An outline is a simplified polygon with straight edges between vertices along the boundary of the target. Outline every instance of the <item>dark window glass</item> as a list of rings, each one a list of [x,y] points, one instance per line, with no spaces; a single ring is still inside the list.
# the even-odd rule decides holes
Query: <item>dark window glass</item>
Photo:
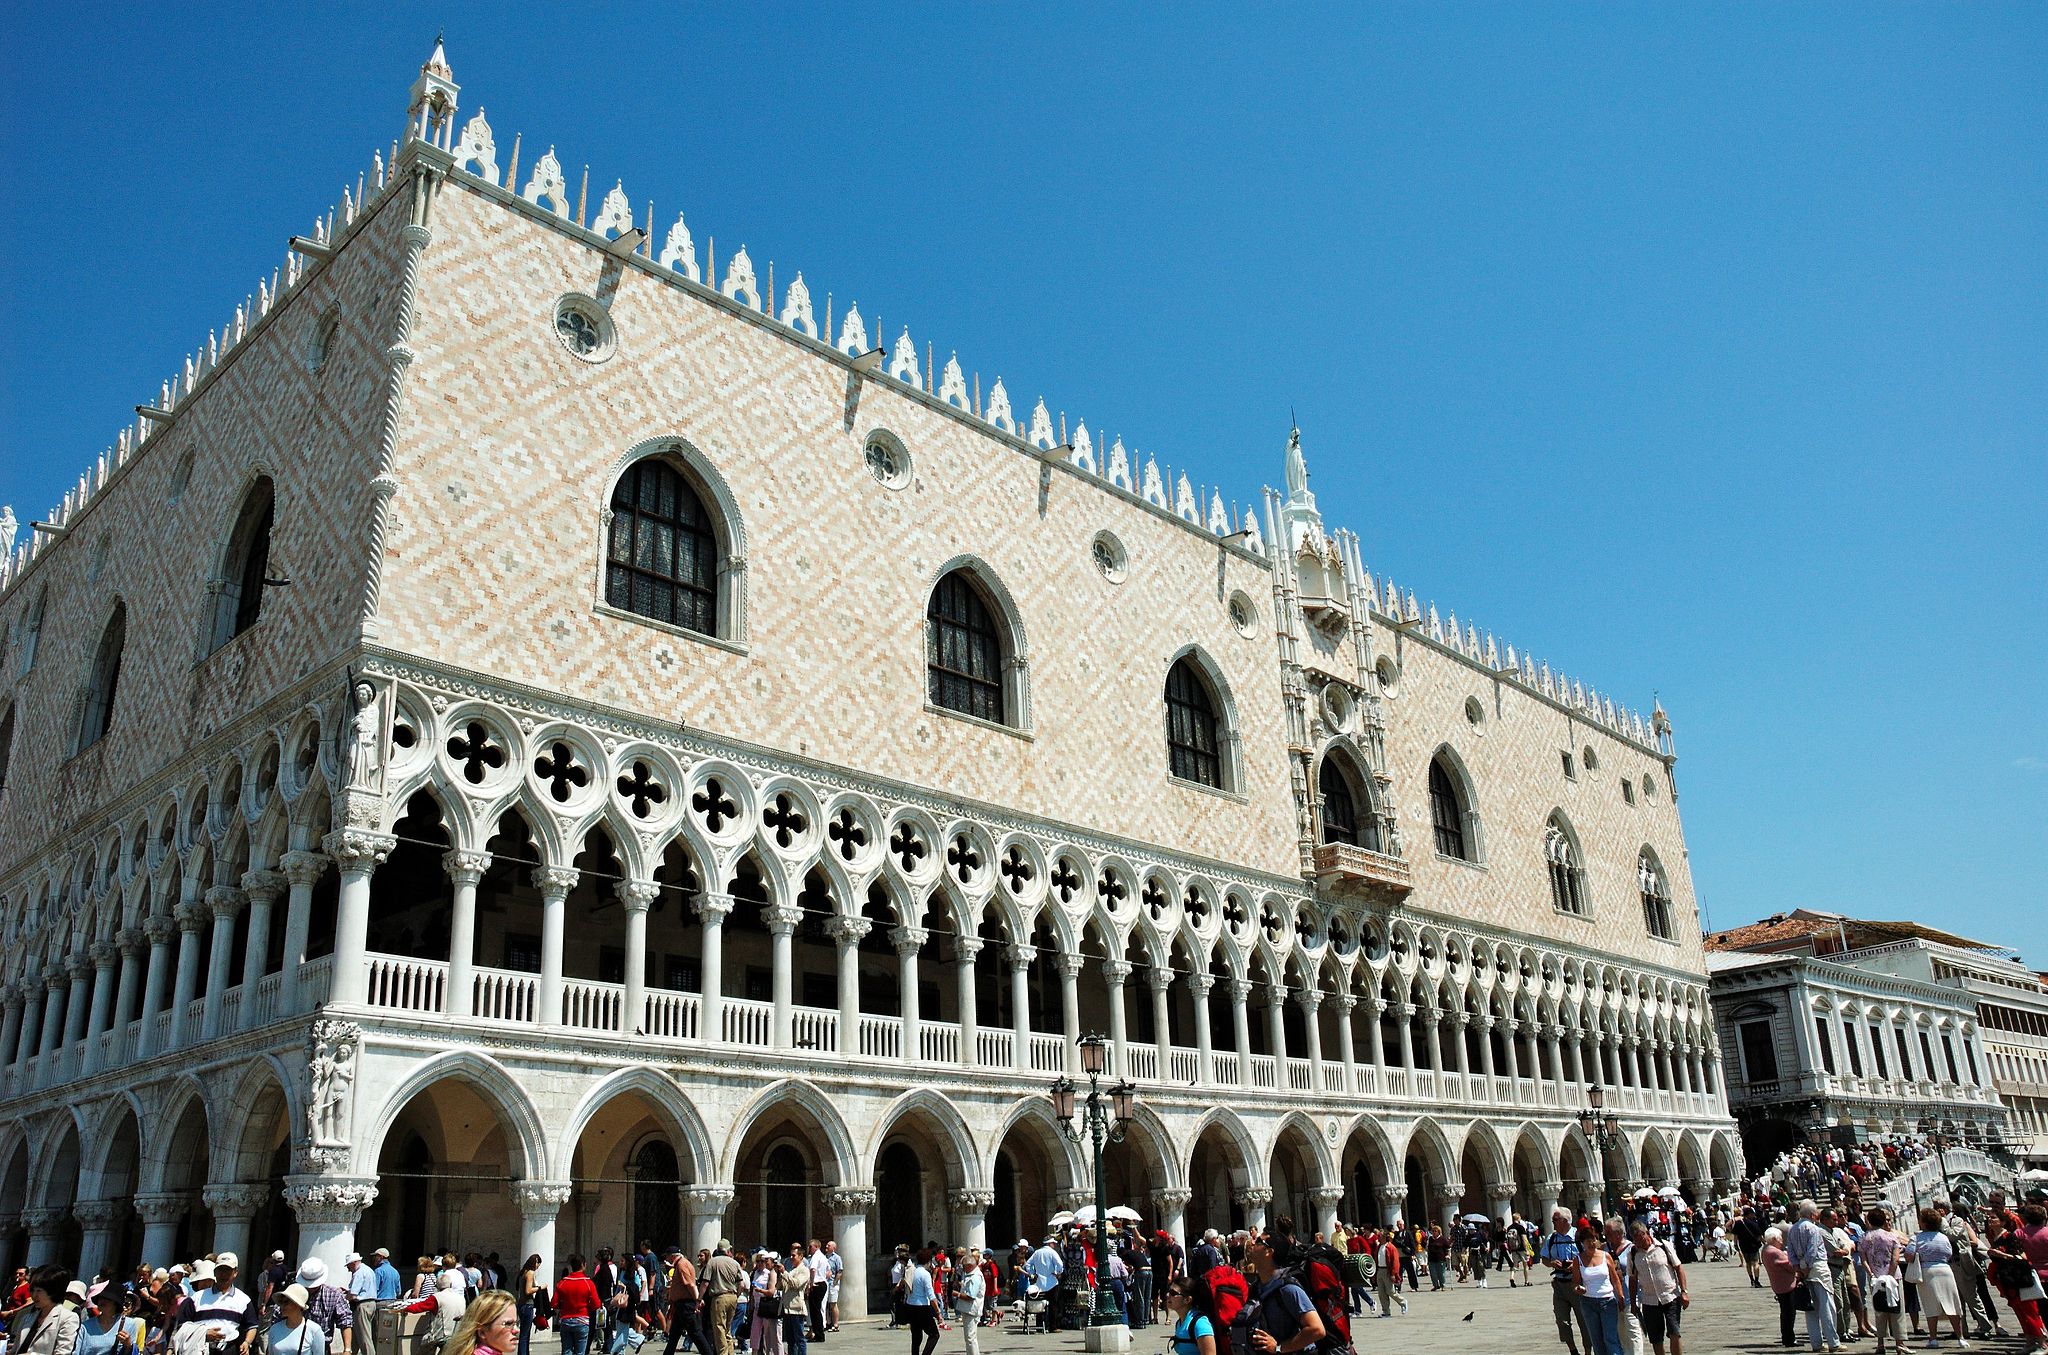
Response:
[[[239,635],[256,623],[262,607],[265,580],[269,561],[274,508],[274,501],[268,491],[264,491],[262,505],[244,543],[231,637]]]
[[[503,968],[509,971],[521,973],[539,973],[541,968],[540,939],[537,935],[512,933],[505,936],[503,942]]]
[[[646,458],[630,468],[614,490],[607,558],[607,600],[610,605],[703,634],[716,635],[718,552],[710,517],[696,493],[672,465],[657,458]]]
[[[1854,1029],[1850,1022],[1845,1018],[1842,1023],[1843,1044],[1848,1058],[1851,1076],[1861,1077],[1863,1073],[1861,1055]]]
[[[4,794],[8,777],[15,723],[14,709],[10,706],[4,713],[0,713],[0,794]]]
[[[933,590],[928,606],[928,693],[934,705],[998,723],[1006,722],[1003,686],[1003,647],[999,630],[981,594],[962,570],[944,576]]]
[[[1450,775],[1440,761],[1433,761],[1429,770],[1428,785],[1436,852],[1461,860],[1467,859],[1462,806],[1457,790]]]
[[[1361,845],[1355,806],[1350,789],[1342,772],[1336,765],[1333,757],[1325,756],[1319,775],[1319,790],[1322,798],[1323,818],[1323,837],[1326,842]]]
[[[1191,660],[1184,658],[1172,665],[1166,685],[1167,729],[1170,770],[1175,777],[1218,788],[1222,787],[1218,718],[1208,685]]]
[[[82,750],[100,740],[109,728],[116,698],[125,642],[125,607],[118,603],[101,641],[87,690],[79,733],[78,747]]]
[[[1886,1053],[1882,1043],[1881,1028],[1875,1024],[1871,1024],[1868,1029],[1876,1073],[1881,1078],[1889,1078]]]
[[[1815,1023],[1819,1052],[1823,1068],[1828,1074],[1836,1073],[1836,1065],[1834,1051],[1830,1038],[1828,1024],[1817,1016]]]

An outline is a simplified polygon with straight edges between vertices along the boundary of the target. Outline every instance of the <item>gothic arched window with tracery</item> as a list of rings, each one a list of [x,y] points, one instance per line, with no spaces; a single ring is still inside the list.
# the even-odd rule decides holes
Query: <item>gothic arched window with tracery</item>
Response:
[[[1224,788],[1221,730],[1216,700],[1206,677],[1192,659],[1184,656],[1171,667],[1165,689],[1170,772],[1174,777],[1219,789]]]
[[[1004,638],[991,607],[966,569],[955,569],[941,578],[930,596],[927,613],[928,696],[935,706],[996,723],[1008,723],[1004,690]]]
[[[1431,762],[1428,777],[1428,785],[1435,849],[1441,855],[1461,860],[1470,860],[1465,829],[1465,808],[1462,796],[1452,776],[1439,757]]]
[[[620,479],[612,495],[606,574],[606,600],[611,606],[704,635],[717,635],[720,551],[713,521],[697,491],[674,465],[659,457],[647,457],[632,465]]]
[[[1670,891],[1662,869],[1650,853],[1646,851],[1639,855],[1638,868],[1638,881],[1646,928],[1651,935],[1667,940],[1673,937],[1673,921]]]

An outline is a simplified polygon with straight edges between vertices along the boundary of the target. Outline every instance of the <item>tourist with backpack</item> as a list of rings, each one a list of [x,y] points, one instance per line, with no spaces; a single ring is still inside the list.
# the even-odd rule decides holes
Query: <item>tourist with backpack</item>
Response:
[[[1173,1355],[1229,1355],[1228,1338],[1220,1335],[1221,1329],[1213,1314],[1201,1311],[1197,1299],[1195,1282],[1184,1276],[1169,1282],[1163,1297],[1163,1304],[1172,1326]]]
[[[1322,1352],[1327,1332],[1317,1306],[1289,1268],[1284,1268],[1276,1254],[1276,1239],[1268,1234],[1257,1234],[1248,1241],[1246,1253],[1257,1283],[1254,1294],[1231,1325],[1232,1355],[1292,1355],[1311,1350]]]

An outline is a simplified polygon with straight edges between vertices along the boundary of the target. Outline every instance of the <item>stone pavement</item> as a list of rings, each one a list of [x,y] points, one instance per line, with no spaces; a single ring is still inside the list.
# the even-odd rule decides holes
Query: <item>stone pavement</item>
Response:
[[[1354,1341],[1360,1355],[1395,1352],[1405,1355],[1467,1355],[1471,1352],[1522,1352],[1544,1355],[1563,1351],[1556,1339],[1547,1284],[1539,1279],[1535,1289],[1507,1288],[1504,1276],[1494,1275],[1484,1291],[1469,1284],[1448,1286],[1444,1292],[1410,1294],[1407,1317],[1354,1320]],[[1694,1303],[1683,1318],[1686,1355],[1777,1352],[1777,1306],[1768,1289],[1752,1289],[1738,1264],[1698,1264],[1687,1269]],[[889,1330],[884,1319],[847,1326],[810,1355],[907,1355],[910,1337],[906,1330]],[[1073,1355],[1083,1347],[1080,1332],[1045,1335],[1021,1334],[1007,1323],[981,1331],[981,1346],[986,1355]],[[1132,1355],[1167,1355],[1167,1328],[1158,1324],[1132,1332]],[[2025,1343],[2016,1339],[1972,1343],[1973,1351],[2018,1355]],[[942,1333],[937,1355],[960,1355],[964,1346],[958,1325]],[[1844,1347],[1851,1352],[1870,1352],[1868,1340]],[[1803,1318],[1795,1330],[1803,1347]],[[1943,1341],[1943,1350],[1954,1350],[1954,1341]]]

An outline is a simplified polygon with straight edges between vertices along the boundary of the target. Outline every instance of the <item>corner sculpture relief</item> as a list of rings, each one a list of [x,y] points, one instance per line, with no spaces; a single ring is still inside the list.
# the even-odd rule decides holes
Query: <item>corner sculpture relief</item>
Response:
[[[360,1028],[352,1022],[325,1019],[314,1022],[311,1032],[308,1065],[308,1143],[315,1148],[339,1148],[348,1146],[350,1095],[356,1071],[356,1054],[360,1039]]]

